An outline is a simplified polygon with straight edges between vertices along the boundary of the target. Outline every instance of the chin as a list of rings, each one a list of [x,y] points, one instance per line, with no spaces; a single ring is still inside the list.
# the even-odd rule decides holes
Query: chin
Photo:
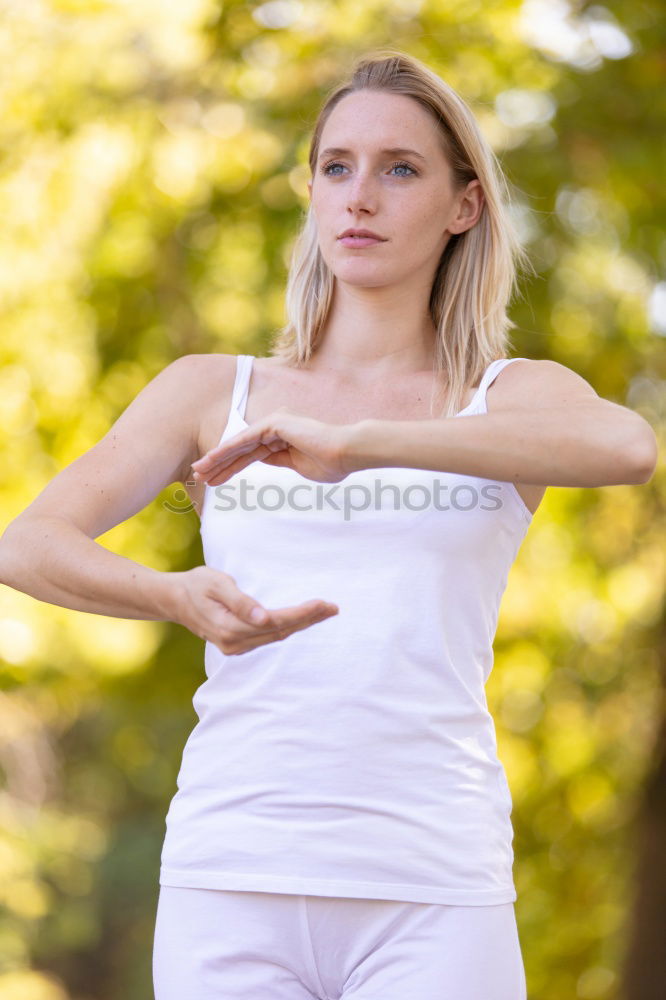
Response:
[[[344,260],[326,261],[328,267],[335,278],[350,284],[385,284],[390,280],[399,280],[400,274],[393,274],[393,269],[387,266],[387,262],[367,259],[359,257],[350,257]]]
[[[361,287],[382,287],[393,283],[391,277],[386,275],[385,270],[382,274],[376,273],[362,273],[360,269],[353,273],[333,272],[335,279],[348,286]]]

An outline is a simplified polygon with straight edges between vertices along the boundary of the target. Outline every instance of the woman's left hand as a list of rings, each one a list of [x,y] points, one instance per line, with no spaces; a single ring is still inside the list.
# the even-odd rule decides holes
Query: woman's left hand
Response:
[[[270,465],[286,467],[292,469],[304,477],[318,482],[329,483],[340,482],[353,470],[347,456],[348,443],[351,425],[333,425],[296,414],[285,407],[280,407],[264,418],[220,444],[192,464],[195,479],[213,486],[224,482],[255,461],[262,461]]]

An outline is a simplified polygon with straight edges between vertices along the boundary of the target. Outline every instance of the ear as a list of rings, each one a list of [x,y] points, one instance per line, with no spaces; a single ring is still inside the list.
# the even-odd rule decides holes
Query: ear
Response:
[[[471,229],[477,222],[483,209],[485,199],[479,179],[474,179],[468,183],[459,200],[457,213],[447,227],[451,233],[458,234]]]

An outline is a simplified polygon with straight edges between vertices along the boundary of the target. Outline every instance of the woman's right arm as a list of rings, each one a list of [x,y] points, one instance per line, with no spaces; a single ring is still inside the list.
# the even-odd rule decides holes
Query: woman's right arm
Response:
[[[67,519],[56,516],[34,514],[22,519],[22,514],[8,526],[0,542],[0,581],[41,601],[76,610],[113,617],[152,620],[171,620],[172,586],[169,577],[176,575],[157,571],[114,553],[92,540]]]
[[[225,652],[238,653],[281,638],[338,612],[336,606],[316,598],[302,604],[268,611],[264,622],[254,624],[249,616],[259,603],[238,588],[232,576],[203,565],[184,572],[157,571],[108,550],[93,540],[144,508],[169,484],[188,481],[192,464],[199,456],[199,422],[206,405],[206,388],[218,396],[231,393],[236,362],[235,356],[218,355],[221,384],[211,385],[211,355],[186,355],[168,365],[141,391],[96,445],[62,470],[8,526],[0,539],[0,582],[45,602],[77,610],[114,617],[175,621],[199,636],[209,638]]]
[[[170,598],[178,574],[157,571],[111,552],[93,540],[145,507],[169,484],[187,479],[190,465],[197,457],[198,432],[197,381],[205,378],[205,365],[210,363],[205,355],[187,355],[169,364],[139,393],[105,435],[96,445],[62,470],[6,528],[0,540],[0,581],[37,599],[68,608],[117,617],[162,620],[170,619]]]

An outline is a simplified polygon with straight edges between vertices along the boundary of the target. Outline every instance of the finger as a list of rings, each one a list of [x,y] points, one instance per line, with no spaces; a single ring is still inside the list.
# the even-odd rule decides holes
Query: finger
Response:
[[[206,460],[207,464],[205,467],[200,466],[197,468],[198,463],[193,463],[191,467],[194,471],[193,474],[195,479],[201,479],[207,481],[214,475],[226,468],[229,468],[229,474],[233,474],[233,470],[237,471],[254,461],[259,457],[257,452],[261,452],[265,454],[267,449],[260,445],[255,447],[253,451],[247,451],[233,459],[229,459],[225,462],[211,459],[207,456],[198,462]]]
[[[295,471],[295,464],[288,450],[284,450],[279,452],[275,452],[261,459],[264,464],[276,467],[282,467],[291,469]]]
[[[277,432],[260,425],[242,432],[234,436],[210,450],[200,459],[191,464],[195,471],[206,472],[216,466],[223,467],[239,456],[246,454],[259,447],[270,447],[270,450],[277,450],[287,446]]]
[[[314,599],[301,605],[268,611],[271,623],[278,629],[306,626],[310,620],[320,614],[330,614],[337,613],[339,609],[336,604],[318,599]]]
[[[315,621],[338,613],[338,607],[330,602],[315,599],[302,605],[267,611],[268,619],[262,626],[254,624],[249,631],[244,624],[239,624],[239,629],[250,637],[257,635],[277,637],[278,633],[283,632],[287,633],[294,630],[307,627]]]
[[[221,470],[229,466],[237,460],[242,460],[244,456],[250,456],[249,461],[254,460],[253,456],[255,451],[266,447],[254,440],[251,444],[247,444],[241,449],[236,449],[232,452],[226,451],[222,454],[210,452],[196,462],[191,465],[195,478],[206,478],[216,470]]]
[[[270,612],[259,602],[238,588],[232,577],[222,573],[217,580],[213,589],[208,596],[222,604],[224,611],[229,611],[238,619],[254,629],[259,625],[270,625]]]
[[[225,467],[217,464],[210,469],[201,473],[195,472],[194,475],[195,480],[205,482],[210,486],[218,485],[228,480],[248,466],[256,461],[261,460],[269,453],[266,448],[260,447],[260,448],[244,457],[240,457],[230,464]]]
[[[292,607],[267,610],[267,617],[265,622],[256,623],[251,622],[248,629],[244,619],[237,624],[241,633],[245,632],[248,636],[257,634],[266,635],[292,629],[306,627],[322,615],[327,616],[338,613],[338,606],[327,601],[314,600]]]
[[[194,473],[195,480],[206,482],[209,486],[218,485],[227,480],[254,462],[263,460],[279,453],[265,445],[260,445],[253,451],[232,461],[217,462],[209,469]],[[289,464],[287,459],[284,464]]]
[[[214,588],[209,592],[209,596],[223,605],[224,611],[231,612],[240,622],[245,623],[255,632],[258,626],[264,626],[266,632],[276,628],[290,627],[306,619],[310,614],[333,609],[337,612],[337,606],[331,602],[320,599],[311,599],[298,605],[269,610],[258,601],[242,591],[235,582],[234,578],[226,574],[221,574],[216,579]]]
[[[259,440],[256,427],[240,432],[206,452],[204,456],[192,463],[192,468],[198,466],[201,468],[206,468],[222,454],[227,454],[231,451],[236,451],[239,455],[243,451],[256,446]]]
[[[327,610],[312,615],[298,623],[278,630],[278,635],[287,634],[291,634],[295,632],[309,628],[313,625],[335,616],[339,612],[331,610]]]
[[[275,641],[282,641],[295,632],[312,626],[338,613],[333,611],[325,611],[312,616],[307,621],[303,621],[299,624],[294,624],[290,627],[284,626],[283,628],[268,630],[263,630],[259,633],[248,637],[242,641],[242,645],[241,652],[248,651],[264,644],[268,644]]]

